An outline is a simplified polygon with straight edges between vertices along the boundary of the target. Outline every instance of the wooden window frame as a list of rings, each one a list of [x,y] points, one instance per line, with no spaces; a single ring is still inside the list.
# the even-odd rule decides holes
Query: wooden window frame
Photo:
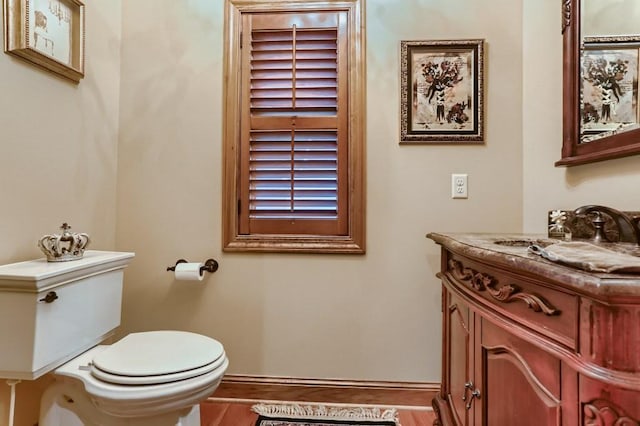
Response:
[[[223,250],[229,251],[340,253],[365,253],[365,146],[364,142],[365,120],[365,77],[364,0],[225,0],[224,81],[223,160]],[[348,194],[348,231],[343,235],[279,234],[241,234],[239,215],[241,151],[242,83],[241,63],[242,21],[244,14],[266,12],[319,12],[324,11],[346,11],[348,18],[348,102],[348,177],[347,182]]]

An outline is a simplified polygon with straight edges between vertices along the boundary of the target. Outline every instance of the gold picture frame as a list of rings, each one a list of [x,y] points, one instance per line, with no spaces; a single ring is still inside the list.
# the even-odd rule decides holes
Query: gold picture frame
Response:
[[[71,81],[77,84],[84,76],[85,22],[83,1],[77,0],[3,0],[4,24],[4,48],[5,52],[23,59],[37,66]]]
[[[484,39],[460,40],[401,41],[401,131],[400,144],[441,143],[484,143]]]

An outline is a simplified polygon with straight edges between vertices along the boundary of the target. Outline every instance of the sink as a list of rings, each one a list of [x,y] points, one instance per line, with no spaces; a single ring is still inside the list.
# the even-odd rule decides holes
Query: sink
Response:
[[[547,239],[520,238],[519,238],[508,238],[504,239],[498,239],[492,242],[501,246],[516,247],[527,247],[533,244],[536,244],[545,247],[551,244],[558,242],[557,240]]]
[[[504,238],[500,239],[495,239],[493,243],[504,247],[523,248],[529,247],[530,245],[535,244],[542,247],[546,247],[552,244],[563,242],[559,240],[543,238]],[[573,242],[584,242],[593,244],[601,248],[604,248],[614,252],[640,257],[640,247],[635,244],[627,243],[612,243],[608,242],[596,244],[589,240],[585,239],[574,239]]]

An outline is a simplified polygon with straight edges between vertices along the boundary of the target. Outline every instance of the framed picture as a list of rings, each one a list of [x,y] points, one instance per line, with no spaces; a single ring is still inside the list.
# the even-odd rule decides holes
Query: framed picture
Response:
[[[401,41],[401,143],[482,143],[484,136],[483,92],[484,88],[483,79],[483,51],[484,39],[468,40],[408,41]]]
[[[38,66],[76,83],[84,76],[84,41],[85,35],[84,20],[84,4],[79,0],[3,0],[4,12],[4,43],[5,52],[26,60]]]
[[[640,36],[612,36],[610,37],[585,37],[581,60],[581,88],[582,92],[581,109],[581,115],[582,137],[588,140],[589,136],[596,135],[602,132],[615,132],[627,127],[637,127],[639,123],[638,92],[638,84],[640,52]]]

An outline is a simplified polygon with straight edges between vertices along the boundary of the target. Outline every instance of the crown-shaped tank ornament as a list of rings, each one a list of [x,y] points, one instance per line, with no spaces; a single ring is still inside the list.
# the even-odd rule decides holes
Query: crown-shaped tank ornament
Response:
[[[43,236],[38,242],[39,247],[47,257],[47,261],[52,262],[61,262],[82,259],[84,251],[90,241],[89,235],[85,233],[74,233],[70,232],[71,227],[67,223],[63,223],[60,229],[63,231],[61,235],[57,234],[47,235]]]

